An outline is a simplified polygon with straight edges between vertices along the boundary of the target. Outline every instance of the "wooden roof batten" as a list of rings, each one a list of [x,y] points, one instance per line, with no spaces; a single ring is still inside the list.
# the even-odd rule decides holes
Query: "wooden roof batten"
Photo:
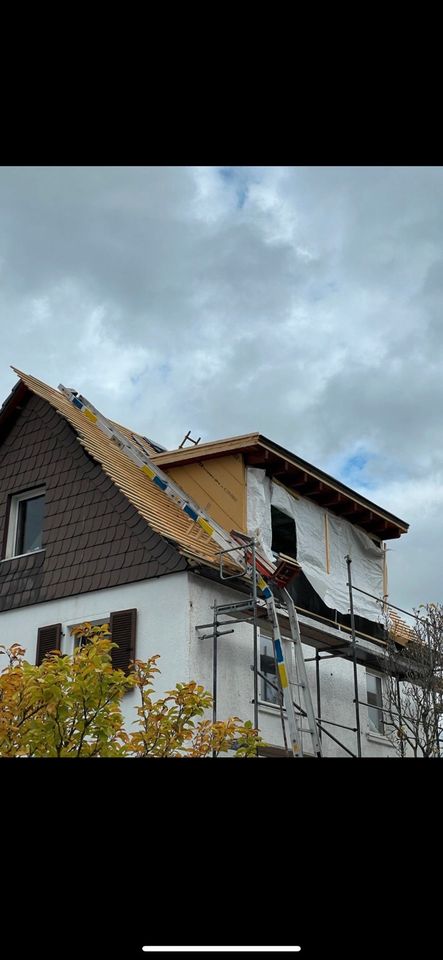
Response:
[[[410,525],[384,509],[321,470],[315,467],[259,433],[253,433],[200,444],[196,447],[166,451],[152,458],[157,464],[165,468],[222,456],[226,453],[243,455],[247,466],[262,467],[270,476],[274,476],[296,493],[311,500],[358,525],[367,532],[382,540],[397,538],[408,531]]]

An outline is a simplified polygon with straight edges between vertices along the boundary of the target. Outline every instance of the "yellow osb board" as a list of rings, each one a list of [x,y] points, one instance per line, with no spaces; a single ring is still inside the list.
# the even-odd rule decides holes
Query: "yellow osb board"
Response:
[[[245,468],[242,454],[238,454],[167,468],[163,469],[204,510],[208,512],[223,528],[229,531],[233,529],[246,532],[246,493]]]
[[[174,541],[182,553],[204,561],[218,568],[220,547],[200,526],[190,520],[176,504],[160,489],[142,474],[140,470],[95,424],[90,422],[63,394],[33,377],[13,368],[16,373],[31,391],[50,403],[70,424],[76,432],[82,445],[95,460],[100,463],[105,472],[155,531]],[[233,569],[238,569],[235,565],[225,564]],[[126,435],[130,436],[130,431],[125,430]]]

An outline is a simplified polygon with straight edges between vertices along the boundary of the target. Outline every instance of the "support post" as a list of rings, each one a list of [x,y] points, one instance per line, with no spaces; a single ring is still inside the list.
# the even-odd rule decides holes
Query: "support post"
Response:
[[[398,706],[399,710],[398,710],[400,729],[403,725],[402,720],[401,708],[401,704],[400,685],[398,677],[396,679]],[[402,735],[400,738],[400,746],[401,758],[405,758],[405,748]]]
[[[384,542],[383,547],[383,610],[383,614],[386,618],[388,611],[387,605],[388,595],[388,582],[387,559],[387,551],[386,542]]]
[[[437,706],[435,688],[433,688],[431,693],[433,706],[434,730],[436,737],[436,754],[439,759],[441,755],[440,746],[439,723],[439,714],[437,710]],[[432,643],[428,623],[426,623],[426,631],[429,654],[430,661],[433,668],[433,672],[435,672],[435,659],[433,655]]]
[[[215,725],[217,718],[217,667],[218,645],[218,627],[217,604],[216,598],[214,601],[213,635],[213,688],[212,692],[213,700],[213,722]],[[216,758],[216,752],[214,749],[211,757]]]
[[[254,685],[253,689],[254,705],[254,727],[258,729],[258,639],[257,616],[257,593],[256,570],[256,544],[254,538],[251,543],[252,563],[252,587],[253,609],[253,661]]]
[[[319,666],[320,662],[320,657],[317,649],[315,658],[316,664],[316,686],[317,708],[317,718],[321,723],[321,697],[320,674],[320,670]],[[319,736],[320,742],[322,739],[322,732],[319,726]]]
[[[354,683],[355,705],[355,710],[357,734],[357,756],[361,759],[361,739],[360,716],[359,705],[358,682],[357,664],[356,653],[356,644],[355,623],[352,588],[351,568],[352,558],[347,554],[346,558],[348,573],[348,581],[350,605],[351,631],[353,650],[353,663]]]

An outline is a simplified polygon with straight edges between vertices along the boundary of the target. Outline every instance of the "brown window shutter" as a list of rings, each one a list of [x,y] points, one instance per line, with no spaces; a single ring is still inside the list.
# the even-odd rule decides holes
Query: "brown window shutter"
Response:
[[[116,669],[122,669],[128,675],[130,662],[135,656],[135,646],[137,609],[129,609],[111,613],[111,619],[110,626],[112,642],[117,643],[118,647],[111,649],[112,666]]]
[[[39,666],[48,654],[55,649],[60,649],[61,643],[61,623],[59,623],[39,628],[38,631],[37,644],[36,661],[36,665]]]

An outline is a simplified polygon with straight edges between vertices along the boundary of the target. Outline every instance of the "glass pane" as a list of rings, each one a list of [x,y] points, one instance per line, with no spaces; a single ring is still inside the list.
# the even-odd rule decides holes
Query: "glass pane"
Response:
[[[368,707],[368,719],[369,729],[374,732],[378,732],[383,733],[383,727],[379,720],[380,715],[379,711],[371,707]]]
[[[18,530],[16,549],[16,554],[23,554],[41,548],[42,542],[43,513],[44,509],[44,495],[24,500],[19,503]]]
[[[75,637],[75,645],[74,643],[75,648],[82,647],[86,646],[89,643],[91,643],[91,640],[86,637],[87,636],[82,635]]]
[[[262,679],[262,699],[267,702],[275,704],[279,702],[278,691],[270,683],[276,684],[276,677],[273,646],[272,641],[261,638],[261,648],[260,669],[264,676]],[[267,682],[268,678],[271,683]]]
[[[380,734],[384,734],[383,712],[374,708],[383,706],[382,697],[382,682],[380,677],[367,673],[367,701],[370,706],[368,706],[368,721],[369,729]]]

